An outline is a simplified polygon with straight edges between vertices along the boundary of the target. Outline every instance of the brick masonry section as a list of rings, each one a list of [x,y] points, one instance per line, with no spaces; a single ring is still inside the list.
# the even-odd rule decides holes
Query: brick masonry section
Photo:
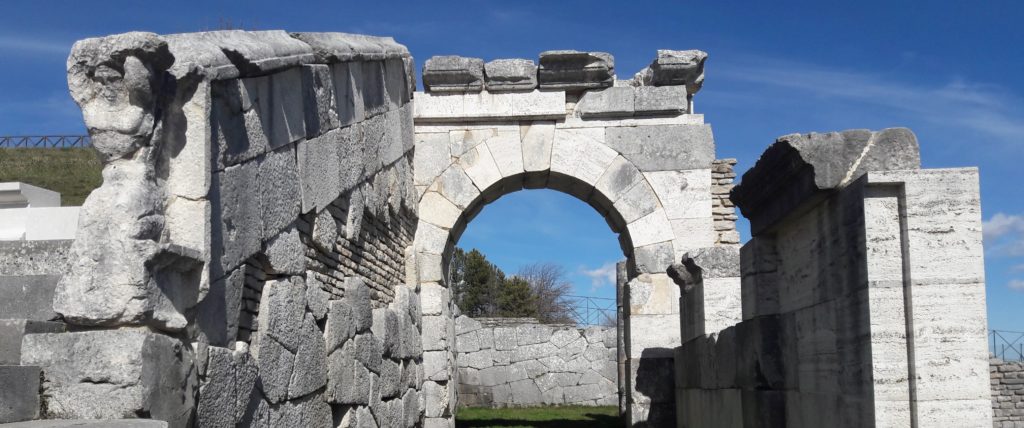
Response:
[[[712,165],[711,175],[712,183],[712,204],[713,222],[716,240],[716,244],[740,244],[740,238],[736,226],[737,215],[735,211],[735,206],[729,197],[736,175],[733,168],[737,162],[736,158],[716,159]]]
[[[990,360],[990,369],[993,417],[993,427],[998,428],[1015,428],[1024,427],[1024,362],[1009,362],[994,358]]]

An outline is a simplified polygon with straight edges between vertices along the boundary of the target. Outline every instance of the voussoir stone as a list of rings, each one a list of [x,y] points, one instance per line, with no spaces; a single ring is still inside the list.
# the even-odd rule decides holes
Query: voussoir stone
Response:
[[[534,61],[526,59],[498,59],[485,63],[484,69],[486,88],[489,91],[527,91],[535,89],[538,85],[537,78],[537,67]]]
[[[483,90],[484,84],[484,64],[481,58],[470,58],[451,55],[449,56],[436,56],[428,59],[423,65],[423,83],[426,90],[430,92],[479,92]]]
[[[614,59],[612,55],[604,52],[583,52],[572,50],[543,51],[540,55],[538,75],[540,89],[563,90],[569,91],[609,87],[614,84]]]

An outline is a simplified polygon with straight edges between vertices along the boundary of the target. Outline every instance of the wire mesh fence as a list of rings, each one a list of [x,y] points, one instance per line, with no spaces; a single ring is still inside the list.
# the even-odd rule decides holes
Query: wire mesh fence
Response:
[[[91,147],[91,141],[88,135],[52,135],[50,136],[0,136],[0,148],[61,148],[84,147]]]
[[[991,330],[989,335],[990,339],[991,347],[990,351],[992,355],[1005,361],[1024,361],[1024,332],[1007,331],[999,330]]]
[[[615,326],[617,310],[616,305],[616,300],[612,298],[604,298],[584,296],[565,296],[576,324],[580,326]]]

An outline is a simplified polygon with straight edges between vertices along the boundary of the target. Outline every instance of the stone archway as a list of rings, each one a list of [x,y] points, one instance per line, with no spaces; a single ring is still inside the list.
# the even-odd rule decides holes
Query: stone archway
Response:
[[[450,419],[458,400],[455,395],[454,326],[451,298],[444,275],[450,254],[465,228],[483,206],[509,193],[524,189],[547,188],[573,195],[593,207],[619,236],[619,243],[627,260],[628,284],[623,292],[623,327],[628,420],[633,424],[653,419],[672,419],[673,387],[673,350],[680,342],[679,290],[665,272],[682,254],[721,243],[712,214],[714,146],[710,128],[700,115],[687,114],[685,106],[674,114],[612,116],[602,115],[601,120],[585,117],[610,91],[664,97],[678,87],[648,88],[617,87],[583,93],[547,92],[448,94],[416,93],[414,177],[420,199],[417,231],[414,243],[423,308],[426,411],[427,421]],[[733,287],[722,287],[718,310],[705,311],[714,319],[708,326],[730,325],[739,319],[739,279]],[[652,415],[652,409],[662,409],[662,416]],[[644,379],[644,372],[660,374]],[[687,105],[684,92],[678,102]]]

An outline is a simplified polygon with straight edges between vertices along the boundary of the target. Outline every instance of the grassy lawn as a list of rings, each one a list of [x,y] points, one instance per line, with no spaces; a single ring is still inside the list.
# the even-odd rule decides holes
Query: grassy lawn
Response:
[[[102,183],[101,170],[102,166],[93,148],[1,148],[0,153],[0,182],[18,181],[60,192],[62,205],[67,206],[80,206],[87,195]]]
[[[611,406],[601,407],[563,406],[555,407],[510,408],[501,409],[479,408],[463,408],[459,410],[456,419],[456,428],[472,428],[495,427],[510,428],[514,427],[591,428],[621,427],[617,407]]]

